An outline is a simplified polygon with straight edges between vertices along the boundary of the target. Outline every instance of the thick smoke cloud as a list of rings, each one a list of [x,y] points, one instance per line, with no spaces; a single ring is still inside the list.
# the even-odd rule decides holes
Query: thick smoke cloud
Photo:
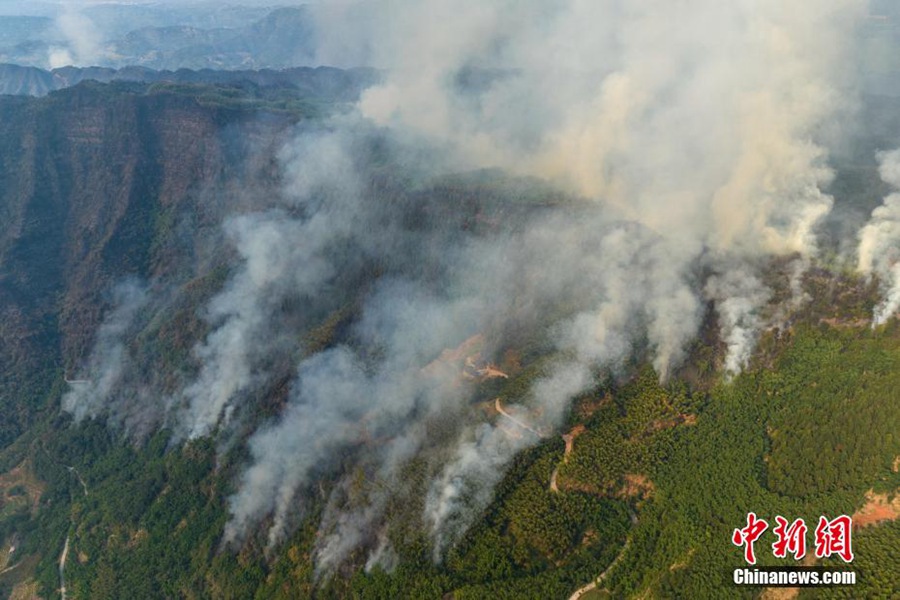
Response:
[[[646,228],[611,216],[594,203],[579,202],[569,210],[543,209],[513,228],[490,236],[447,237],[442,229],[419,235],[399,228],[405,213],[379,208],[382,227],[374,229],[358,184],[347,184],[350,157],[324,151],[316,159],[291,163],[295,178],[342,182],[339,190],[328,184],[295,187],[296,197],[310,212],[293,218],[280,213],[281,227],[292,227],[294,242],[261,230],[259,242],[285,250],[241,254],[244,265],[210,306],[217,306],[235,297],[251,298],[252,311],[232,311],[197,352],[203,365],[198,382],[216,361],[207,356],[230,357],[228,328],[262,324],[234,345],[243,352],[259,347],[271,352],[275,345],[269,303],[308,289],[286,274],[286,264],[322,283],[341,263],[340,254],[332,254],[331,271],[303,254],[282,261],[282,252],[297,253],[301,247],[325,247],[339,239],[352,239],[396,276],[385,277],[364,296],[362,313],[345,344],[302,360],[285,411],[276,421],[258,431],[250,441],[252,461],[230,503],[233,518],[226,531],[226,541],[239,541],[270,515],[269,546],[281,541],[297,512],[297,496],[349,448],[376,442],[364,462],[388,491],[403,486],[399,472],[413,455],[435,444],[434,425],[440,421],[448,448],[428,464],[435,480],[428,490],[423,523],[434,530],[436,557],[473,519],[477,508],[486,504],[506,462],[520,449],[536,442],[538,438],[510,439],[507,430],[467,418],[469,389],[460,383],[458,367],[434,359],[479,332],[502,331],[515,323],[537,322],[563,301],[578,311],[574,319],[558,324],[558,347],[569,357],[537,384],[529,402],[549,430],[560,419],[571,396],[592,385],[594,368],[617,366],[633,352],[635,338],[646,337],[662,373],[679,361],[699,322],[701,305],[682,271],[668,269],[674,247]],[[355,546],[349,540],[371,542],[388,501],[384,496],[374,492],[364,507],[343,512],[336,507],[325,518],[336,530],[323,537],[318,553],[322,566],[337,563]],[[227,406],[240,400],[239,388],[231,387],[222,394],[213,376],[204,384],[186,388],[213,391],[218,395],[194,396],[180,420],[194,423],[190,435],[204,435],[227,417]],[[350,155],[353,145],[343,130],[299,140],[302,147],[325,149],[340,143]],[[348,202],[355,215],[342,214],[340,227],[327,221],[327,212]],[[246,284],[249,271],[265,272],[251,281],[278,282],[276,288]],[[388,238],[412,237],[417,255],[410,261],[408,240],[392,246]],[[322,159],[331,164],[331,176],[319,180]],[[409,263],[427,262],[431,267],[419,272]],[[427,247],[437,244],[439,252],[429,257]],[[330,197],[327,203],[315,201],[322,193]],[[223,368],[236,373],[228,357]],[[253,267],[255,256],[269,257]]]
[[[845,62],[863,1],[843,0],[788,5],[776,1],[520,2],[457,2],[396,0],[365,9],[332,6],[318,13],[343,43],[320,47],[320,61],[348,65],[364,61],[387,69],[384,83],[365,91],[356,114],[330,123],[322,131],[300,133],[282,156],[287,191],[265,211],[234,216],[224,225],[241,262],[205,312],[212,331],[195,349],[197,376],[170,401],[172,423],[182,439],[227,430],[268,378],[274,358],[295,352],[299,362],[284,409],[249,437],[250,460],[230,498],[225,543],[239,543],[266,526],[270,548],[288,535],[320,480],[331,481],[316,553],[318,569],[328,571],[360,547],[369,551],[368,566],[393,563],[389,513],[392,499],[411,490],[402,472],[415,459],[428,477],[419,499],[421,524],[430,534],[437,561],[485,508],[510,458],[559,424],[572,397],[594,386],[598,372],[620,369],[635,354],[647,355],[663,380],[680,364],[703,319],[707,301],[714,303],[727,352],[724,368],[732,376],[747,365],[770,293],[755,270],[769,256],[795,256],[799,266],[817,256],[816,228],[833,203],[821,190],[831,179],[826,150],[817,140],[823,125],[847,109]],[[368,178],[379,168],[368,142],[379,136],[393,142],[390,166],[413,187],[448,173],[490,167],[555,186],[557,201],[526,210],[486,234],[410,222],[416,207],[375,194]],[[526,396],[507,408],[525,428],[498,414],[488,420],[470,405],[473,389],[441,353],[483,333],[485,358],[502,349],[507,333],[526,328],[547,335],[552,360]],[[356,296],[359,313],[338,344],[319,352],[304,352],[298,333],[311,322],[282,307],[299,302],[302,314],[321,314]],[[361,494],[351,482],[357,471],[370,483]]]
[[[755,346],[756,339],[763,322],[760,313],[770,298],[771,293],[757,278],[753,273],[737,267],[726,271],[721,275],[710,278],[706,286],[706,294],[716,302],[722,336],[727,348],[727,352],[724,362],[724,369],[727,375],[732,376],[741,372],[748,364]]]
[[[374,64],[395,69],[387,83],[366,92],[360,110],[374,120],[435,137],[459,149],[475,166],[497,166],[564,182],[582,194],[619,208],[629,217],[656,230],[674,231],[719,250],[813,252],[813,228],[830,208],[831,199],[818,191],[830,178],[822,149],[812,141],[816,128],[842,107],[838,86],[848,42],[846,32],[864,7],[864,2],[837,0],[821,5],[785,9],[782,3],[693,1],[686,3],[649,2],[639,6],[609,0],[603,2],[491,3],[390,2],[380,7],[371,30]],[[467,69],[505,69],[492,80],[468,84]]]
[[[878,276],[884,297],[876,307],[873,316],[873,326],[881,325],[894,315],[900,307],[900,249],[897,244],[900,239],[900,193],[892,193],[884,199],[884,203],[873,211],[870,221],[859,232],[858,269],[865,274]],[[879,154],[879,172],[883,181],[895,189],[900,190],[900,149]]]
[[[449,546],[461,536],[472,523],[478,513],[472,510],[460,510],[468,504],[485,507],[491,500],[493,489],[501,478],[508,460],[516,452],[533,444],[536,440],[525,436],[513,437],[502,429],[482,424],[473,434],[460,442],[452,461],[446,467],[430,489],[426,501],[426,521],[434,533],[434,560],[439,561]],[[471,496],[466,502],[462,499],[466,496]]]
[[[72,377],[70,381],[70,389],[62,398],[62,408],[73,415],[76,421],[99,416],[115,398],[116,393],[121,391],[121,383],[133,367],[127,346],[128,334],[132,332],[133,324],[139,311],[147,305],[149,298],[146,288],[135,280],[127,280],[114,287],[112,302],[113,308],[98,329],[94,346],[86,366],[78,374],[78,378]]]
[[[390,477],[394,470],[421,442],[413,425],[417,418],[426,419],[434,413],[460,406],[461,391],[446,374],[420,369],[444,348],[443,344],[458,337],[478,307],[465,300],[450,302],[425,296],[406,283],[387,284],[370,299],[370,308],[357,327],[358,346],[373,353],[379,346],[388,354],[374,365],[367,365],[365,357],[347,347],[339,347],[313,356],[301,363],[289,406],[276,424],[257,433],[250,445],[255,464],[243,475],[241,490],[230,502],[234,518],[226,531],[226,540],[242,535],[246,527],[274,510],[274,521],[269,534],[270,545],[282,538],[299,487],[308,483],[311,473],[333,458],[343,447],[369,439],[385,440],[378,450],[383,455],[382,477]]]
[[[643,226],[612,231],[592,250],[602,256],[601,265],[586,265],[574,256],[570,267],[583,273],[602,268],[592,304],[563,327],[557,346],[571,357],[533,390],[539,403],[556,408],[591,382],[590,369],[622,360],[642,331],[653,352],[655,366],[663,379],[679,360],[701,317],[701,295],[693,275],[699,262],[714,270],[705,292],[715,302],[726,346],[725,372],[735,374],[747,364],[760,324],[759,311],[770,295],[745,262],[764,255],[799,255],[801,265],[817,254],[815,227],[831,209],[832,199],[821,191],[831,180],[824,149],[814,139],[823,122],[847,110],[841,77],[854,23],[864,9],[864,3],[840,0],[816,6],[786,6],[775,2],[650,2],[640,6],[617,1],[554,3],[482,3],[396,2],[382,5],[373,28],[361,37],[372,47],[374,64],[392,69],[387,82],[366,92],[359,105],[363,115],[382,125],[440,141],[475,167],[493,166],[554,181],[602,205],[600,212]],[[465,442],[432,487],[427,508],[439,553],[453,527],[454,501],[469,472],[477,482],[482,465],[501,466],[515,450],[503,436],[484,435]],[[560,244],[573,244],[571,223],[556,232]],[[541,271],[541,257],[526,272]]]
[[[202,366],[197,379],[183,391],[188,407],[177,424],[192,439],[210,433],[222,419],[229,421],[232,402],[255,383],[265,380],[266,374],[262,366],[268,358],[292,342],[272,317],[287,297],[306,299],[328,298],[329,286],[340,263],[337,244],[361,229],[364,206],[352,174],[356,168],[341,149],[341,135],[312,134],[303,137],[281,157],[291,175],[284,204],[266,212],[240,215],[226,221],[225,229],[242,260],[242,267],[208,308],[207,318],[216,328],[195,354]],[[291,218],[290,210],[310,213],[307,219]]]
[[[67,3],[56,20],[55,25],[65,45],[59,46],[51,46],[49,50],[48,64],[51,69],[67,66],[89,66],[97,64],[103,54],[101,45],[102,35],[91,20],[77,8]]]

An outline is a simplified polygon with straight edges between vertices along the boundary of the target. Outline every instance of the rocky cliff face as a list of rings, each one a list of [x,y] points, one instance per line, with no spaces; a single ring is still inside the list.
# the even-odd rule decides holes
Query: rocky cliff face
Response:
[[[302,93],[306,97],[318,97],[327,102],[347,102],[357,97],[361,89],[376,79],[378,75],[373,69],[360,69],[344,70],[326,67],[301,67],[278,70],[246,70],[224,71],[205,69],[156,70],[137,66],[129,66],[118,69],[103,67],[63,67],[50,70],[15,64],[0,64],[0,95],[44,96],[52,91],[74,86],[83,81],[152,83],[159,82],[200,84],[239,85],[252,85],[262,87],[277,87]]]
[[[248,199],[247,189],[275,192],[276,177],[272,164],[280,135],[303,116],[296,112],[269,113],[203,104],[194,96],[176,91],[92,84],[79,86],[42,99],[0,98],[0,291],[0,402],[5,413],[19,415],[18,424],[0,432],[0,443],[8,444],[27,422],[45,393],[81,362],[90,345],[113,282],[129,276],[151,279],[162,272],[190,279],[199,263],[216,259],[204,253],[201,231],[215,237],[222,213]]]

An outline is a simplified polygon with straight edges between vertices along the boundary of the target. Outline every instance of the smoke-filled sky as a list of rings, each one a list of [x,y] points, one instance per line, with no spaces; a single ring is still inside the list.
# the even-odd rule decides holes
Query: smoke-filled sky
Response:
[[[513,435],[470,410],[472,388],[434,359],[479,333],[485,336],[484,357],[494,359],[517,329],[531,328],[548,338],[550,359],[542,377],[509,410],[547,430],[559,423],[572,397],[595,386],[597,373],[619,369],[640,347],[664,380],[679,366],[711,303],[721,331],[725,377],[739,373],[748,363],[772,293],[762,281],[761,270],[771,257],[788,257],[796,280],[819,253],[817,228],[831,209],[829,149],[840,142],[838,123],[853,120],[857,103],[856,33],[868,10],[863,0],[785,1],[647,0],[446,2],[393,0],[362,5],[322,4],[317,12],[318,62],[344,66],[375,65],[386,69],[383,82],[365,91],[354,113],[298,132],[279,157],[285,180],[284,194],[224,220],[225,237],[239,258],[227,283],[202,311],[211,331],[193,350],[196,371],[179,390],[151,409],[183,439],[222,434],[244,425],[279,356],[298,356],[286,406],[248,438],[250,460],[236,483],[224,541],[239,544],[263,526],[273,546],[289,535],[319,479],[336,478],[325,512],[317,554],[319,569],[332,568],[360,546],[370,551],[370,564],[391,562],[388,505],[408,488],[402,470],[416,459],[429,476],[419,510],[437,561],[477,517],[513,455],[539,438]],[[366,149],[373,138],[390,140],[392,169],[422,186],[446,174],[488,169],[542,181],[556,198],[487,233],[455,230],[453,224],[409,225],[417,194],[393,203],[375,193],[370,179],[375,167]],[[122,288],[119,304],[102,328],[85,377],[95,382],[71,390],[63,405],[78,417],[134,412],[116,382],[129,361],[122,340],[146,291]],[[893,313],[900,302],[895,261],[882,258],[899,236],[896,195],[889,197],[860,235],[859,269],[882,277],[889,292],[875,320]],[[319,352],[297,352],[306,315],[321,315],[350,303],[359,308],[339,343]],[[375,484],[362,500],[348,501],[349,459]],[[881,156],[884,180],[900,188],[896,152]],[[300,318],[287,318],[281,309],[288,302],[302,307]],[[379,265],[377,279],[364,275],[371,264]]]
[[[896,193],[900,188],[900,150],[895,149],[889,152],[882,152],[877,155],[880,165],[879,171],[882,179],[896,191],[885,198],[883,204],[874,210],[870,222],[859,231],[858,268],[861,272],[879,277],[884,298],[876,308],[873,318],[873,326],[882,325],[900,309],[900,193]]]

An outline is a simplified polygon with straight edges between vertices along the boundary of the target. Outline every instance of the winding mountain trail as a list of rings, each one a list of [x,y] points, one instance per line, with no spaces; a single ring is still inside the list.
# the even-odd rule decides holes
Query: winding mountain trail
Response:
[[[21,560],[13,565],[4,569],[0,571],[0,575],[11,571],[19,567],[22,563]]]
[[[64,572],[69,550],[70,538],[68,535],[65,541],[64,547],[59,560],[59,568],[60,592],[62,600],[66,600],[66,589],[65,585]],[[64,465],[69,472],[74,474],[82,486],[85,496],[89,496],[89,491],[85,482],[75,467]]]
[[[80,483],[83,489],[85,497],[89,495],[88,487],[85,482],[75,467],[63,465],[69,472],[74,474]]]
[[[582,425],[577,425],[568,433],[561,436],[565,444],[564,456],[563,457],[562,464],[567,463],[574,447],[574,441],[576,437],[585,431],[585,427]],[[559,464],[557,464],[552,472],[550,480],[550,490],[555,493],[559,493],[559,490],[557,481],[559,468]]]
[[[499,396],[495,400],[495,410],[519,427],[535,435],[539,438],[544,439],[548,437],[547,435],[543,434],[509,413],[503,408]]]
[[[66,591],[64,575],[64,570],[68,555],[70,539],[67,535],[65,542],[64,547],[59,560],[59,568],[60,590],[62,600],[66,600]]]
[[[41,443],[40,448],[51,462],[64,468],[76,477],[81,485],[85,496],[89,495],[88,486],[78,471],[74,466],[67,465],[60,462],[53,458],[53,457]]]
[[[587,593],[598,588],[598,587],[620,562],[631,545],[631,536],[628,536],[620,552],[609,566],[592,581],[588,584],[575,591],[569,598],[569,600],[578,600]],[[638,522],[637,515],[629,509],[629,515],[633,528]]]
[[[64,573],[70,546],[70,536],[67,535],[58,563],[58,568],[60,584],[59,590],[61,595],[62,600],[66,600],[66,590]],[[89,490],[87,485],[83,478],[77,469],[73,466],[63,464],[55,460],[42,444],[41,448],[50,460],[56,464],[63,467],[77,478],[82,488],[85,497],[89,496]]]

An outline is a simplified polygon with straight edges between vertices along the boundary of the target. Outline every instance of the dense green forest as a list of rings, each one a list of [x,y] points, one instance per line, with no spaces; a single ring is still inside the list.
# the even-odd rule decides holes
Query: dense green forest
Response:
[[[202,193],[192,188],[177,202],[162,196],[150,203],[138,191],[119,228],[95,234],[93,225],[72,235],[86,241],[89,275],[45,283],[29,278],[31,248],[59,232],[45,228],[58,190],[38,184],[23,237],[8,240],[7,269],[17,277],[14,298],[31,327],[0,332],[23,345],[1,349],[8,367],[0,377],[0,565],[0,595],[60,597],[60,561],[65,549],[67,598],[564,598],[603,575],[587,598],[687,598],[758,597],[763,590],[731,586],[731,569],[742,565],[742,551],[731,544],[731,534],[752,510],[770,521],[778,514],[814,523],[820,515],[855,514],[873,493],[891,500],[900,492],[900,327],[896,320],[874,330],[869,324],[877,285],[847,274],[833,253],[814,266],[803,281],[809,301],[762,334],[749,369],[729,380],[720,372],[723,352],[712,311],[684,366],[663,384],[639,350],[621,370],[597,373],[598,387],[574,400],[563,427],[516,457],[507,468],[490,504],[438,563],[420,513],[430,474],[414,459],[406,468],[407,492],[391,500],[389,538],[397,554],[394,569],[367,568],[361,551],[335,572],[317,573],[312,558],[331,480],[321,482],[322,493],[303,498],[306,511],[288,539],[270,550],[260,533],[238,549],[222,544],[229,499],[248,456],[244,438],[174,444],[167,429],[130,440],[101,419],[76,423],[58,409],[70,366],[87,345],[100,313],[100,289],[137,265],[138,272],[168,271],[185,248],[180,223],[201,213]],[[167,127],[196,123],[254,132],[261,121],[279,130],[323,115],[327,101],[278,90],[173,84],[100,86],[88,83],[70,93],[57,94],[18,114],[18,100],[5,106],[17,136],[41,131],[50,115],[112,99],[140,111],[163,108],[185,120]],[[410,182],[392,172],[386,150],[373,142],[369,196],[394,205],[417,227],[449,222],[448,232],[493,232],[494,224],[562,201],[560,196],[527,179],[510,181],[489,170],[424,182]],[[146,320],[132,344],[146,369],[162,373],[161,386],[170,392],[208,326],[197,311],[228,281],[229,264],[218,255],[203,274],[182,282],[182,294],[165,312],[166,318]],[[493,400],[524,405],[531,387],[555,357],[542,329],[509,333],[497,355],[510,356],[510,376],[473,383],[470,420],[500,422]],[[799,597],[900,597],[900,521],[885,520],[854,531],[857,587],[803,590]],[[309,318],[300,350],[282,360],[257,407],[259,421],[278,413],[301,352],[312,353],[332,346],[359,311],[358,298],[350,297]],[[214,135],[192,157],[181,156],[164,168],[145,157],[136,157],[142,180],[155,190],[179,187],[161,175],[203,169]],[[24,170],[50,169],[62,181],[79,170],[66,162],[79,151],[62,146]],[[777,262],[767,272],[774,307],[789,297],[783,271]],[[138,118],[134,138],[160,140],[173,136],[170,129],[151,130]],[[364,264],[355,276],[365,283],[382,275],[383,264]],[[106,111],[112,138],[132,130],[111,111]],[[277,188],[270,156],[261,161],[259,180]],[[552,306],[543,315],[550,324],[573,312],[575,306]],[[215,173],[229,172],[239,160],[222,149]],[[791,565],[759,546],[761,565]],[[359,471],[357,492],[363,498],[373,484]],[[851,175],[877,182],[871,165]],[[861,187],[840,172],[834,186]],[[87,305],[91,319],[66,321]],[[20,168],[1,164],[7,176]]]
[[[719,598],[727,588],[731,597],[754,597],[760,589],[729,587],[731,569],[741,564],[741,551],[730,544],[730,534],[751,510],[771,519],[777,513],[814,522],[821,515],[852,514],[862,506],[869,489],[894,495],[900,486],[894,462],[899,453],[900,404],[894,401],[900,385],[900,337],[895,326],[879,330],[801,321],[788,330],[768,333],[772,364],[762,361],[729,383],[709,381],[706,388],[675,382],[661,386],[655,373],[645,366],[624,382],[611,382],[575,402],[567,427],[580,426],[568,457],[558,436],[520,455],[509,469],[490,507],[441,565],[433,563],[427,538],[412,525],[393,532],[401,560],[393,572],[353,570],[316,578],[310,556],[316,529],[315,511],[273,557],[252,543],[238,553],[221,547],[219,538],[227,515],[224,501],[234,474],[218,466],[216,447],[206,440],[171,449],[162,431],[138,448],[124,443],[97,421],[75,427],[60,417],[3,452],[6,465],[23,464],[39,484],[5,488],[5,503],[17,495],[35,495],[36,504],[14,503],[0,515],[0,535],[17,540],[16,557],[41,557],[34,572],[43,593],[52,596],[58,586],[57,562],[67,535],[71,546],[66,572],[68,593],[80,598],[292,598],[313,596],[324,598],[436,598],[451,593],[457,598],[563,598],[610,567],[601,585],[612,597]],[[893,597],[900,592],[900,574],[894,569],[900,550],[900,530],[896,521],[857,529],[854,541],[859,582],[855,588],[805,589],[802,597]],[[763,548],[757,552],[762,565],[791,564],[790,559],[777,560]],[[13,571],[0,575],[6,592],[19,581]],[[549,488],[556,469],[558,492]],[[514,379],[508,385],[513,391],[524,384]]]

